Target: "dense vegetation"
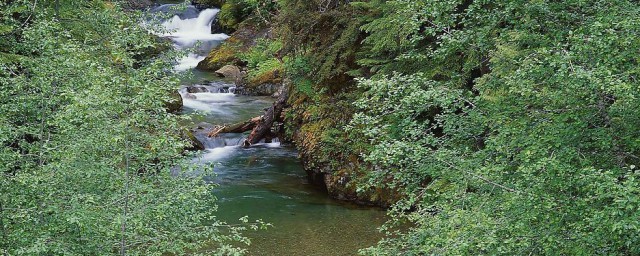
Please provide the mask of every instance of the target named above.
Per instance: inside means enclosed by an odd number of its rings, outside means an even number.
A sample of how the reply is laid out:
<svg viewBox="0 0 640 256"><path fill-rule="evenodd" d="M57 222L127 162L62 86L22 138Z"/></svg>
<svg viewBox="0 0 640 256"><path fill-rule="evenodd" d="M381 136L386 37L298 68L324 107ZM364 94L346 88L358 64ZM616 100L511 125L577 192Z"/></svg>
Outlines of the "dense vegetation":
<svg viewBox="0 0 640 256"><path fill-rule="evenodd" d="M585 1L370 0L366 1L317 0L233 0L209 2L222 8L219 19L226 30L272 27L273 34L238 52L226 52L228 59L248 66L250 82L258 83L269 74L284 72L290 93L286 122L289 135L299 147L305 163L336 197L379 204L391 203L388 239L360 252L369 255L593 255L640 255L640 111L639 54L640 4L631 0ZM204 247L221 252L237 250L224 244L229 238L205 209L214 205L201 179L170 177L169 167L179 164L184 145L174 115L167 114L161 101L170 101L167 90L175 88L176 82L167 71L167 62L175 57L155 55L157 42L116 6L106 1L58 1L38 5L24 1L0 1L0 124L2 179L0 185L0 252L11 254L113 254L126 246L132 254L186 253Z"/></svg>
<svg viewBox="0 0 640 256"><path fill-rule="evenodd" d="M241 251L228 243L242 239L236 232L213 218L215 207L210 187L201 178L184 175L172 176L170 168L180 165L185 173L191 167L184 163L183 150L188 142L182 139L177 116L166 112L164 103L171 100L169 92L177 90L178 82L170 70L177 53L157 54L167 47L141 26L141 17L133 12L124 12L117 3L106 1L17 1L0 1L0 145L0 255L159 255L169 253L180 255L190 252L233 254Z"/></svg>
<svg viewBox="0 0 640 256"><path fill-rule="evenodd" d="M391 213L395 220L412 222L411 228L362 252L375 255L560 254L578 255L607 254L635 255L640 253L640 230L638 168L640 164L640 115L639 50L640 6L636 1L455 1L417 0L325 1L281 0L273 15L282 45L287 76L293 83L288 128L295 134L307 165L351 181L361 192L392 191L402 198L393 205Z"/></svg>

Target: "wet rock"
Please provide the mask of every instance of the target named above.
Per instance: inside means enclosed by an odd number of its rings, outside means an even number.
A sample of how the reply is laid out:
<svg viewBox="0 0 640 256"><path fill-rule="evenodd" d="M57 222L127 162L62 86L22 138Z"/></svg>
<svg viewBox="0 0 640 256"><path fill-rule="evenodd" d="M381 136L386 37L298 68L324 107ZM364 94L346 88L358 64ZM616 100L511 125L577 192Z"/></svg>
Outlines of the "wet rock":
<svg viewBox="0 0 640 256"><path fill-rule="evenodd" d="M188 6L184 9L180 8L178 9L174 8L176 4L165 4L152 9L151 12L154 13L160 12L165 14L168 16L166 17L171 17L175 15L178 15L180 19L188 19L197 18L199 14L199 10L196 7L192 6Z"/></svg>
<svg viewBox="0 0 640 256"><path fill-rule="evenodd" d="M186 89L187 92L190 93L199 93L210 92L206 87L202 86L187 86Z"/></svg>
<svg viewBox="0 0 640 256"><path fill-rule="evenodd" d="M242 86L235 89L237 94L253 96L269 96L277 98L280 94L283 88L283 84L264 83L266 84L262 84L255 86Z"/></svg>

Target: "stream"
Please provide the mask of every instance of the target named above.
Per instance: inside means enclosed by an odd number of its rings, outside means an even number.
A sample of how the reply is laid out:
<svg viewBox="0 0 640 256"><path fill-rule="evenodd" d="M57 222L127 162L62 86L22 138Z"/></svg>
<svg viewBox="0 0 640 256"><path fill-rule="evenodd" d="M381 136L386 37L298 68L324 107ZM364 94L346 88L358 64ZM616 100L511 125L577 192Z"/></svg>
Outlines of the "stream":
<svg viewBox="0 0 640 256"><path fill-rule="evenodd" d="M331 199L324 190L309 184L294 146L283 146L276 140L271 143L259 143L249 148L242 148L239 144L247 134L225 134L216 138L207 138L206 133L209 124L226 124L244 121L261 114L275 99L268 97L240 96L233 93L233 82L217 78L208 73L194 71L194 77L183 81L184 85L180 92L184 100L183 114L193 115L190 126L203 128L195 131L195 135L205 145L206 150L192 162L202 165L213 165L216 175L209 180L219 185L212 193L218 200L217 218L230 224L239 223L239 218L248 215L250 220L260 219L273 225L266 230L247 231L243 234L250 238L249 255L356 255L358 250L374 245L382 236L376 229L386 220L385 212L375 208L363 207ZM170 37L178 48L184 49L196 46L193 53L177 61L175 71L191 71L207 52L229 36L222 34L211 34L211 24L217 13L218 9L197 10L191 6L162 23L172 32L163 36ZM188 94L185 87L195 85L206 87L205 92ZM169 12L171 5L165 4L155 8L152 12Z"/></svg>

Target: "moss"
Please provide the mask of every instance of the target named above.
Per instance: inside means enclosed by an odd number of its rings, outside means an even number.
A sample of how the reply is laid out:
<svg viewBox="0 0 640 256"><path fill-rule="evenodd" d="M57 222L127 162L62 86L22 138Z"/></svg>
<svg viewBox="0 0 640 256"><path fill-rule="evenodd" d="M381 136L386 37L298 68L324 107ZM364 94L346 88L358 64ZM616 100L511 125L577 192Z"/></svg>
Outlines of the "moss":
<svg viewBox="0 0 640 256"><path fill-rule="evenodd" d="M205 59L198 64L197 68L201 70L205 70L214 71L219 69L226 65L231 64L237 64L241 60L236 56L237 50L237 44L234 44L234 38L230 38L228 41L218 47L214 48L208 55Z"/></svg>
<svg viewBox="0 0 640 256"><path fill-rule="evenodd" d="M254 76L249 78L248 85L249 87L253 87L258 86L264 84L278 84L282 83L282 75L281 77L282 70L278 68L267 71L268 72L263 72Z"/></svg>
<svg viewBox="0 0 640 256"><path fill-rule="evenodd" d="M191 131L185 128L182 132L182 137L184 140L189 142L188 146L186 146L184 150L189 151L195 151L204 150L205 148L203 143L199 141Z"/></svg>
<svg viewBox="0 0 640 256"><path fill-rule="evenodd" d="M226 40L219 46L211 50L207 57L198 64L197 68L201 70L214 71L226 65L234 65L243 66L240 56L256 44L257 39L268 37L269 31L268 29L263 29L259 30L249 22L245 21L239 25L238 30L231 35L231 37Z"/></svg>
<svg viewBox="0 0 640 256"><path fill-rule="evenodd" d="M247 19L249 15L246 5L240 0L227 0L229 1L224 1L224 3L220 5L220 11L217 15L216 20L216 25L218 28L218 30L227 33L231 33L237 30L241 25L241 23Z"/></svg>
<svg viewBox="0 0 640 256"><path fill-rule="evenodd" d="M294 141L300 153L305 169L312 181L325 186L330 196L337 199L351 201L361 204L376 205L386 207L390 205L399 198L399 193L386 189L372 188L358 189L360 185L365 184L372 167L362 160L361 155L366 154L370 145L365 141L360 140L344 129L355 111L355 107L350 103L361 94L356 90L332 94L328 91L318 93L318 98L311 98L305 93L294 89L290 95L289 102L291 106L286 115L287 135L292 137L288 139ZM318 176L324 177L319 181Z"/></svg>
<svg viewBox="0 0 640 256"><path fill-rule="evenodd" d="M222 5L221 9L217 16L217 22L219 27L226 29L235 31L237 28L241 20L238 14L238 7L235 5L229 3L225 3L227 4Z"/></svg>

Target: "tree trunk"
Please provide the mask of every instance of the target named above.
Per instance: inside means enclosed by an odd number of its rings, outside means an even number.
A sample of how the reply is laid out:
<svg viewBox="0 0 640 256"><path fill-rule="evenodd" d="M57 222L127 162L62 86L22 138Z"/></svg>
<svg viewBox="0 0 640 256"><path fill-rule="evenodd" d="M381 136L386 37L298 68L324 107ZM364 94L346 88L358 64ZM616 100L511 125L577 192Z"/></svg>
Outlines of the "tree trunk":
<svg viewBox="0 0 640 256"><path fill-rule="evenodd" d="M270 131L275 122L281 122L283 119L282 114L283 110L286 106L286 102L288 97L288 91L285 89L271 107L267 108L264 115L256 117L246 121L226 126L215 128L208 134L208 137L215 137L222 133L241 133L252 130L248 138L244 140L243 145L244 147L248 147L258 142L263 139L268 143L276 136Z"/></svg>
<svg viewBox="0 0 640 256"><path fill-rule="evenodd" d="M215 128L208 134L208 137L215 137L222 133L242 133L254 129L262 118L262 116L258 116L246 121L226 126Z"/></svg>
<svg viewBox="0 0 640 256"><path fill-rule="evenodd" d="M288 90L285 88L280 95L277 100L271 107L267 109L265 113L261 118L247 139L246 138L242 146L248 147L258 142L264 138L269 143L274 136L271 131L271 128L276 121L282 121L281 115L283 110L286 106L286 102L288 97Z"/></svg>

